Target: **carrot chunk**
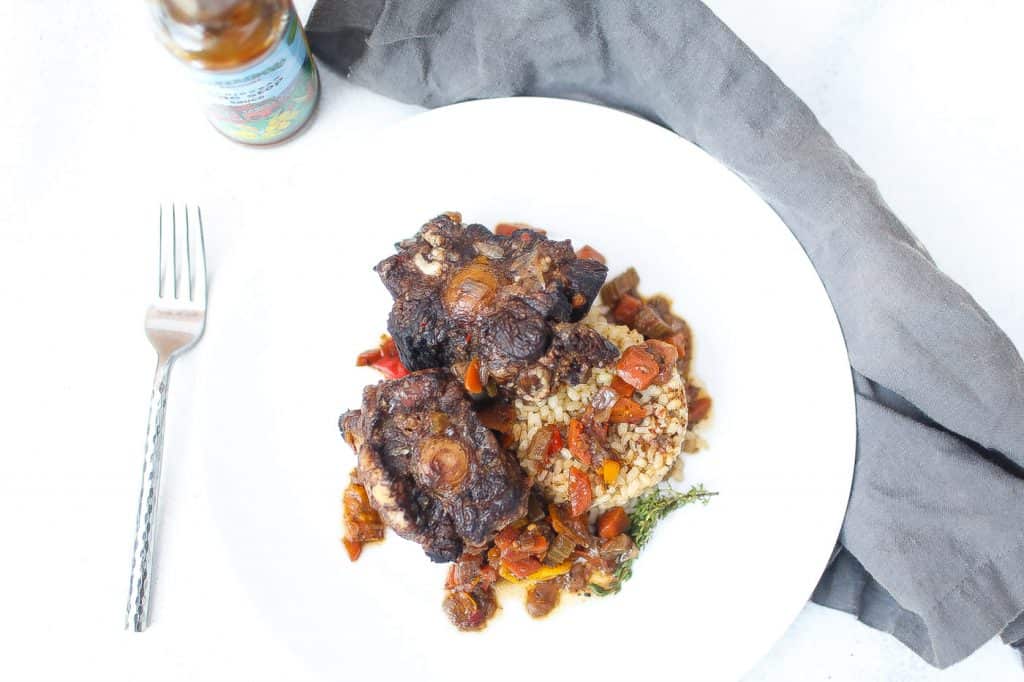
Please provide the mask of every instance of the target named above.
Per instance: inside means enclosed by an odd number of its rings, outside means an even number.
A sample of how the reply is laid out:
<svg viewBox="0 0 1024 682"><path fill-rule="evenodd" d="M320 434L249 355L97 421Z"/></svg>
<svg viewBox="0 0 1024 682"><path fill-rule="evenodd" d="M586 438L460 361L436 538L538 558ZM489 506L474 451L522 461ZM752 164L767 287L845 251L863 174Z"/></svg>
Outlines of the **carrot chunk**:
<svg viewBox="0 0 1024 682"><path fill-rule="evenodd" d="M617 375L613 377L610 388L621 396L630 397L634 394L634 388Z"/></svg>
<svg viewBox="0 0 1024 682"><path fill-rule="evenodd" d="M660 370L659 364L653 355L640 344L626 349L623 353L616 366L616 374L636 390L645 390L654 380Z"/></svg>
<svg viewBox="0 0 1024 682"><path fill-rule="evenodd" d="M464 380L464 384L467 391L474 394L482 393L483 387L480 371L480 363L478 358L473 358L470 362L467 368Z"/></svg>

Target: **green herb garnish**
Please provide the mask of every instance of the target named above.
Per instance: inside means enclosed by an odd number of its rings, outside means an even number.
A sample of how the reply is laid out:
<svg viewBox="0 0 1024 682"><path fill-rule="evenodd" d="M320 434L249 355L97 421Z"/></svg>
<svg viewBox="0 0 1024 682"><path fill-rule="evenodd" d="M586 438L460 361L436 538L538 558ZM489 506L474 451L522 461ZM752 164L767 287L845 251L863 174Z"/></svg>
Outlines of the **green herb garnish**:
<svg viewBox="0 0 1024 682"><path fill-rule="evenodd" d="M656 489L643 496L638 500L630 517L631 522L628 532L638 549L642 549L650 539L658 522L674 510L695 502L700 502L705 505L718 493L708 491L699 483L685 493L667 489ZM634 558L621 563L616 570L611 584L607 589L593 583L589 587L598 597L616 593L621 589L622 584L631 577Z"/></svg>
<svg viewBox="0 0 1024 682"><path fill-rule="evenodd" d="M631 524L628 532L638 548L642 549L648 542L658 521L676 509L698 501L706 505L717 492L707 491L702 485L698 484L685 493L667 489L656 489L641 497L637 502L633 511L630 515Z"/></svg>

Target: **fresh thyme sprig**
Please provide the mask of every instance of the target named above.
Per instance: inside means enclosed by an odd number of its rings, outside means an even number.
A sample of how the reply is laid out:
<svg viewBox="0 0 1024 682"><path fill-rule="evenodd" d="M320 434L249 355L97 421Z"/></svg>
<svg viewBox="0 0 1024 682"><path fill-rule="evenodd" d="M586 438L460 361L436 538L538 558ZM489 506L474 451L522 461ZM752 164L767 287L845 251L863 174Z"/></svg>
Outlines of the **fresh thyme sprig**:
<svg viewBox="0 0 1024 682"><path fill-rule="evenodd" d="M680 492L667 489L656 489L643 496L638 500L630 517L631 523L628 531L638 549L642 549L650 539L658 522L674 510L695 502L700 502L706 505L717 492L707 491L701 483L692 487L686 492ZM631 578L634 558L623 562L617 568L610 586L606 589L592 583L589 588L600 597L619 592L624 582Z"/></svg>
<svg viewBox="0 0 1024 682"><path fill-rule="evenodd" d="M705 505L718 493L707 491L701 483L692 487L686 492L680 492L668 489L656 489L643 496L638 500L630 517L631 523L629 533L637 547L641 549L647 544L657 523L671 512L679 508L698 501Z"/></svg>

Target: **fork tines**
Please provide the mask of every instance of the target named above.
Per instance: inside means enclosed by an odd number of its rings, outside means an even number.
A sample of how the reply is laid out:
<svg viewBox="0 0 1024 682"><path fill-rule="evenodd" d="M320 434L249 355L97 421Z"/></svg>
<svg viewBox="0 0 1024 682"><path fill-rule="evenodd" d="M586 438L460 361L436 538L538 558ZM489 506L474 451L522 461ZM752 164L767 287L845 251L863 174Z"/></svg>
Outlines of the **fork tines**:
<svg viewBox="0 0 1024 682"><path fill-rule="evenodd" d="M159 243L158 298L205 305L206 295L206 261L202 214L200 207L196 206L191 210L187 204L183 207L183 225L179 227L177 206L172 203L167 212L161 204L159 212Z"/></svg>

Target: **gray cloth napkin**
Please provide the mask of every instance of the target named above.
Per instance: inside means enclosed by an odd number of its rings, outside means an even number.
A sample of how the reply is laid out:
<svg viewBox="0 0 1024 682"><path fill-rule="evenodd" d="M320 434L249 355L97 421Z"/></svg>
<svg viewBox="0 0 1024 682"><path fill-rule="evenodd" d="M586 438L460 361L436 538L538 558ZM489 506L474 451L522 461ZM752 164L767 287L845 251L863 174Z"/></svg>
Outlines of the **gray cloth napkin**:
<svg viewBox="0 0 1024 682"><path fill-rule="evenodd" d="M315 55L358 83L401 101L434 107L471 99L523 95L581 99L635 112L696 143L742 177L775 209L803 245L831 296L847 341L857 395L858 448L853 490L834 559L812 596L816 602L854 614L873 627L892 633L930 663L943 667L959 661L999 632L1011 644L1024 636L1024 364L1011 342L968 294L938 269L924 248L888 208L871 179L839 148L805 104L705 6L697 0L500 1L492 0L318 0L307 27Z"/></svg>

